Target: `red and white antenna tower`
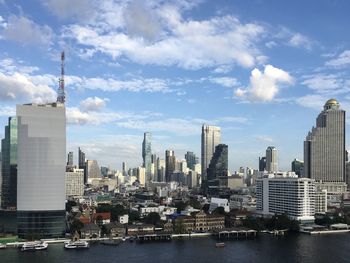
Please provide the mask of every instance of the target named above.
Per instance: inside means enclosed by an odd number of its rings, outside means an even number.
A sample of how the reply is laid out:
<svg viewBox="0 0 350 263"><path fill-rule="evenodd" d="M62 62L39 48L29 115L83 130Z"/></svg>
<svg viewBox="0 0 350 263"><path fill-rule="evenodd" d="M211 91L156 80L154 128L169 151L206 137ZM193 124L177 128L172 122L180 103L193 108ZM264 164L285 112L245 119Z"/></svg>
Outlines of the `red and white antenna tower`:
<svg viewBox="0 0 350 263"><path fill-rule="evenodd" d="M61 53L61 76L59 80L59 84L58 93L57 102L64 103L65 103L65 94L64 85L65 87L64 78L64 66L65 54L63 50Z"/></svg>

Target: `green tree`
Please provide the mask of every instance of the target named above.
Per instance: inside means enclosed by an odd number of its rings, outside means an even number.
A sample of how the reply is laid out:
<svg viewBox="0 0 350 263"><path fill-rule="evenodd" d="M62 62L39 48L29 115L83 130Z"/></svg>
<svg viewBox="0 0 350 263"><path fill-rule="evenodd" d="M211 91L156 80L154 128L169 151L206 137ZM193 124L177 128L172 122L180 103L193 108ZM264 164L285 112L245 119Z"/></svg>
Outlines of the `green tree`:
<svg viewBox="0 0 350 263"><path fill-rule="evenodd" d="M114 206L107 204L103 204L99 206L98 206L96 210L96 212L100 213L103 212L110 212L111 214L111 220L113 221L117 221L119 216L126 214L127 214L127 210L122 205L118 204Z"/></svg>
<svg viewBox="0 0 350 263"><path fill-rule="evenodd" d="M100 228L103 224L103 217L100 215L99 214L96 218L96 223Z"/></svg>
<svg viewBox="0 0 350 263"><path fill-rule="evenodd" d="M130 210L128 214L129 216L129 222L127 223L131 224L136 221L139 221L140 219L140 215L138 211L136 211Z"/></svg>
<svg viewBox="0 0 350 263"><path fill-rule="evenodd" d="M174 227L174 233L177 234L182 234L186 233L186 229L182 219L178 220L177 220Z"/></svg>
<svg viewBox="0 0 350 263"><path fill-rule="evenodd" d="M73 234L77 231L79 234L81 230L84 226L84 225L80 220L76 219L75 218L71 224L70 229L70 233Z"/></svg>
<svg viewBox="0 0 350 263"><path fill-rule="evenodd" d="M213 210L212 214L221 215L225 215L225 212L223 207L217 207L217 208Z"/></svg>
<svg viewBox="0 0 350 263"><path fill-rule="evenodd" d="M144 219L145 223L149 224L156 225L159 223L160 223L160 216L159 214L155 212L152 212L148 214Z"/></svg>
<svg viewBox="0 0 350 263"><path fill-rule="evenodd" d="M194 198L190 199L189 204L191 206L196 209L202 209L202 206L200 202L196 199L192 199Z"/></svg>
<svg viewBox="0 0 350 263"><path fill-rule="evenodd" d="M178 202L175 204L176 209L177 207L177 212L180 213L181 213L181 211L185 210L187 206L187 203L186 203L182 201Z"/></svg>

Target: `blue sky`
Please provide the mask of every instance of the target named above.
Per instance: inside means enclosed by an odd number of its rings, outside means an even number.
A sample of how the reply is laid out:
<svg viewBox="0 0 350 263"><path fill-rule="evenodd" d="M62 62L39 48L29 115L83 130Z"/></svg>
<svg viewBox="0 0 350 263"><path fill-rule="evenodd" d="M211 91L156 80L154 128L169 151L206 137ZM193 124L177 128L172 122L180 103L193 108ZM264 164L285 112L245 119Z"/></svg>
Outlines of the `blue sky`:
<svg viewBox="0 0 350 263"><path fill-rule="evenodd" d="M279 154L279 165L282 170L290 169L290 162L295 158L303 159L303 140L315 122L315 118L328 98L336 97L346 111L350 108L350 81L349 70L350 62L349 1L302 0L292 1L255 0L249 1L189 1L185 0L151 1L132 0L118 1L76 0L73 5L71 0L50 0L14 1L0 0L0 128L0 137L3 137L3 128L18 103L55 101L60 71L60 51L66 51L67 135L67 150L74 150L76 159L78 145L85 149L88 159L97 159L100 164L120 169L122 160L133 166L141 164L141 147L143 132L148 131L153 133L153 152L164 157L164 149L174 149L177 158L182 159L186 151L193 151L200 157L200 133L203 122L222 127L222 142L229 145L229 167L233 172L241 166L257 167L257 160L269 145L277 147Z"/></svg>

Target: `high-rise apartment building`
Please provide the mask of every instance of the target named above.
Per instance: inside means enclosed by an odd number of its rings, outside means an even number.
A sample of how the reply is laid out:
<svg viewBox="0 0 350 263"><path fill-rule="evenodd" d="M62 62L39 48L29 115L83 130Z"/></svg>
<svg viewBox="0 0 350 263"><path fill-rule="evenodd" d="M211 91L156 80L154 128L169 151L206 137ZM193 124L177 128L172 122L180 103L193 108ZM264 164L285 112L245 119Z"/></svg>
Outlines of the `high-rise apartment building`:
<svg viewBox="0 0 350 263"><path fill-rule="evenodd" d="M196 157L196 156L193 152L189 152L189 150L185 155L185 160L186 158L187 165L189 169L194 170L195 165L198 164L198 157Z"/></svg>
<svg viewBox="0 0 350 263"><path fill-rule="evenodd" d="M73 166L73 152L69 152L67 158L67 166Z"/></svg>
<svg viewBox="0 0 350 263"><path fill-rule="evenodd" d="M341 109L338 101L334 99L330 99L325 103L323 111L318 116L316 120L316 125L308 134L304 142L304 176L310 178L315 179L318 186L325 189L330 194L342 193L346 191L345 176L345 164L346 160L345 139L345 111Z"/></svg>
<svg viewBox="0 0 350 263"><path fill-rule="evenodd" d="M65 173L66 191L66 198L83 196L84 194L84 170L82 169L73 169L72 171L68 172Z"/></svg>
<svg viewBox="0 0 350 263"><path fill-rule="evenodd" d="M271 146L269 146L266 150L266 170L269 172L277 172L278 170L277 150L275 147Z"/></svg>
<svg viewBox="0 0 350 263"><path fill-rule="evenodd" d="M44 237L48 238L61 237L65 232L65 177L66 155L66 117L64 104L58 103L50 104L33 104L17 105L16 109L18 125L18 150L17 155L18 159L17 194L17 216L18 236L22 238Z"/></svg>
<svg viewBox="0 0 350 263"><path fill-rule="evenodd" d="M2 194L1 207L4 209L15 210L17 205L17 117L10 117L8 120L8 124L5 128L5 138L1 141L1 145L2 153L1 151L2 159L2 163L0 167L2 171L2 181L1 190Z"/></svg>
<svg viewBox="0 0 350 263"><path fill-rule="evenodd" d="M144 138L142 144L142 153L143 163L143 167L145 167L146 175L146 181L148 182L153 179L152 178L151 164L152 162L152 153L151 146L152 136L150 132L145 132L144 134Z"/></svg>
<svg viewBox="0 0 350 263"><path fill-rule="evenodd" d="M215 147L220 144L221 140L221 131L220 127L207 125L204 124L202 127L201 142L201 154L202 182L207 179L207 168L208 168L213 155L215 151Z"/></svg>
<svg viewBox="0 0 350 263"><path fill-rule="evenodd" d="M176 159L175 155L173 150L166 150L165 155L165 180L166 182L170 182L171 180L171 176L174 171L175 171Z"/></svg>

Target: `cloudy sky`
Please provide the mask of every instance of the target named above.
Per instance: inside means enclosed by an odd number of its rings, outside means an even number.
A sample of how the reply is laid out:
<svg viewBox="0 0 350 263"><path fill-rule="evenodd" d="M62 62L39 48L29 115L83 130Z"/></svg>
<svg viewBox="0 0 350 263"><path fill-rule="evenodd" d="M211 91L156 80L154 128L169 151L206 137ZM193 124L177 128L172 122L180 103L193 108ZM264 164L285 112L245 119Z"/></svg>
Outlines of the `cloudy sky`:
<svg viewBox="0 0 350 263"><path fill-rule="evenodd" d="M153 151L163 157L165 149L174 149L177 157L182 159L186 151L193 151L200 157L200 133L202 123L217 125L222 128L222 142L229 145L229 167L233 172L240 166L257 167L258 156L263 156L267 146L276 146L279 152L280 169L290 169L290 162L295 158L303 159L303 141L307 133L315 123L315 119L327 98L336 97L344 109L350 109L350 46L349 17L350 2L345 0L329 0L291 1L269 0L234 1L222 0L211 1L181 0L103 0L34 0L30 1L0 0L0 138L8 117L15 114L15 105L19 103L55 101L60 71L60 51L66 50L67 136L67 150L73 150L77 156L77 146L84 148L89 159L98 159L98 163L119 169L123 160L132 167L141 164L141 147L143 132L150 131L153 135Z"/></svg>

